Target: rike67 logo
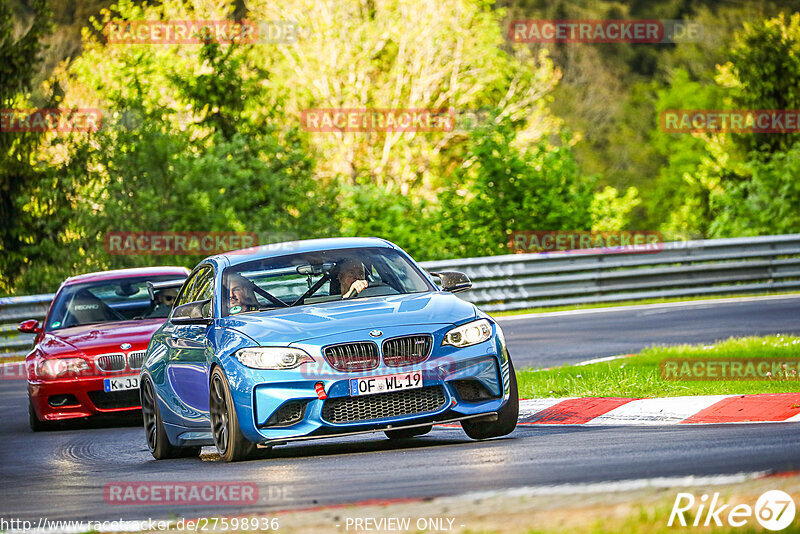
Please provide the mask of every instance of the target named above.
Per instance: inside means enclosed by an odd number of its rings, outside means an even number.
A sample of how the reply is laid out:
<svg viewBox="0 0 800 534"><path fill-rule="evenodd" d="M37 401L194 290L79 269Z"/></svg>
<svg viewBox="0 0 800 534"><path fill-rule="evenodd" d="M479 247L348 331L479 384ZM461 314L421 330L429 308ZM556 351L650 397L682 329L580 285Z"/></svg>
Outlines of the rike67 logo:
<svg viewBox="0 0 800 534"><path fill-rule="evenodd" d="M667 526L679 525L684 526L724 526L741 527L746 525L754 518L765 529L772 531L779 531L785 529L793 522L796 512L795 503L790 495L780 490L771 490L762 494L757 500L754 507L747 504L738 504L734 505L720 503L720 493L714 493L710 500L708 494L703 494L698 500L691 493L679 493L675 499Z"/></svg>

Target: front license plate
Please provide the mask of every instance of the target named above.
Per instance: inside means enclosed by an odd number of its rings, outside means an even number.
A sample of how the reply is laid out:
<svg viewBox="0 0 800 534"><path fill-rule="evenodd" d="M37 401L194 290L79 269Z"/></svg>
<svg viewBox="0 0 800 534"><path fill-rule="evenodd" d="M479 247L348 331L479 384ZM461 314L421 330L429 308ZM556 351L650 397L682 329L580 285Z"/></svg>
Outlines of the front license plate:
<svg viewBox="0 0 800 534"><path fill-rule="evenodd" d="M389 392L398 390L419 388L423 386L422 371L413 371L411 372L365 378L350 379L350 392L351 396L365 395Z"/></svg>
<svg viewBox="0 0 800 534"><path fill-rule="evenodd" d="M130 390L139 388L139 376L127 376L123 377L108 378L104 379L104 391L107 392Z"/></svg>

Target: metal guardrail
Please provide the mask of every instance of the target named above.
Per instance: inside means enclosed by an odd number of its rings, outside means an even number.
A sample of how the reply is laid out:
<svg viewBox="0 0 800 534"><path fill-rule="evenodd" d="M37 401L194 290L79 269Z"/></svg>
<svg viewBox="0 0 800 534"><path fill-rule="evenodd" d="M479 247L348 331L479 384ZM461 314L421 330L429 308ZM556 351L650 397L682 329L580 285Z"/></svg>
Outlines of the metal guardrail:
<svg viewBox="0 0 800 534"><path fill-rule="evenodd" d="M429 271L459 270L466 273L473 282L473 288L458 295L488 312L563 305L614 302L655 298L765 292L800 289L800 234L665 243L662 250L647 253L569 252L522 254L424 262L420 266ZM0 358L27 354L34 336L16 332L18 322L27 319L43 319L54 294L0 298Z"/></svg>
<svg viewBox="0 0 800 534"><path fill-rule="evenodd" d="M34 334L25 334L18 332L17 327L20 322L29 319L43 320L51 302L55 295L51 294L0 298L0 358L24 355L30 350L34 338Z"/></svg>
<svg viewBox="0 0 800 534"><path fill-rule="evenodd" d="M663 250L647 253L569 252L518 254L478 258L424 262L421 266L430 271L458 270L466 273L473 282L472 290L458 294L488 312L564 305L602 303L655 298L765 292L800 288L800 234L663 243Z"/></svg>

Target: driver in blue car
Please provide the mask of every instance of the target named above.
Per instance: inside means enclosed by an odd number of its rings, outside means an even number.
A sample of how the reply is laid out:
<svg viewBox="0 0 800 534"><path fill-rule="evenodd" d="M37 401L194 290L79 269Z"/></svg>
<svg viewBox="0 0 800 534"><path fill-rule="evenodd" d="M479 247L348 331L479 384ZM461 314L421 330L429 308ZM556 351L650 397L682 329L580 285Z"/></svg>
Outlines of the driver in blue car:
<svg viewBox="0 0 800 534"><path fill-rule="evenodd" d="M237 274L233 274L228 277L229 293L229 310L230 314L235 314L250 311L257 311L259 308L258 301L256 297L252 282L243 276Z"/></svg>
<svg viewBox="0 0 800 534"><path fill-rule="evenodd" d="M360 261L351 258L347 258L340 264L338 278L343 299L349 299L356 295L365 289L368 285L366 278L364 266Z"/></svg>

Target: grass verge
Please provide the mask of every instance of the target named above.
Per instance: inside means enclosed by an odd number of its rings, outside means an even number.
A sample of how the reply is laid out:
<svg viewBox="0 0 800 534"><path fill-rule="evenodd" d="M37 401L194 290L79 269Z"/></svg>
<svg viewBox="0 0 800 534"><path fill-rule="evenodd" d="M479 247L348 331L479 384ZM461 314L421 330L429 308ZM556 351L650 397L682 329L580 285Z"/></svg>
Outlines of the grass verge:
<svg viewBox="0 0 800 534"><path fill-rule="evenodd" d="M776 359L792 361L800 361L800 337L794 336L775 335L762 337L733 338L710 345L686 345L647 348L639 354L610 361L584 365L573 365L547 369L525 369L517 372L520 397L578 397L601 396L624 397L653 397L699 395L800 392L800 381L797 375L788 370L782 374L765 379L709 380L668 380L663 378L659 367L662 360L687 359L694 360L711 358L722 361L741 359Z"/></svg>

